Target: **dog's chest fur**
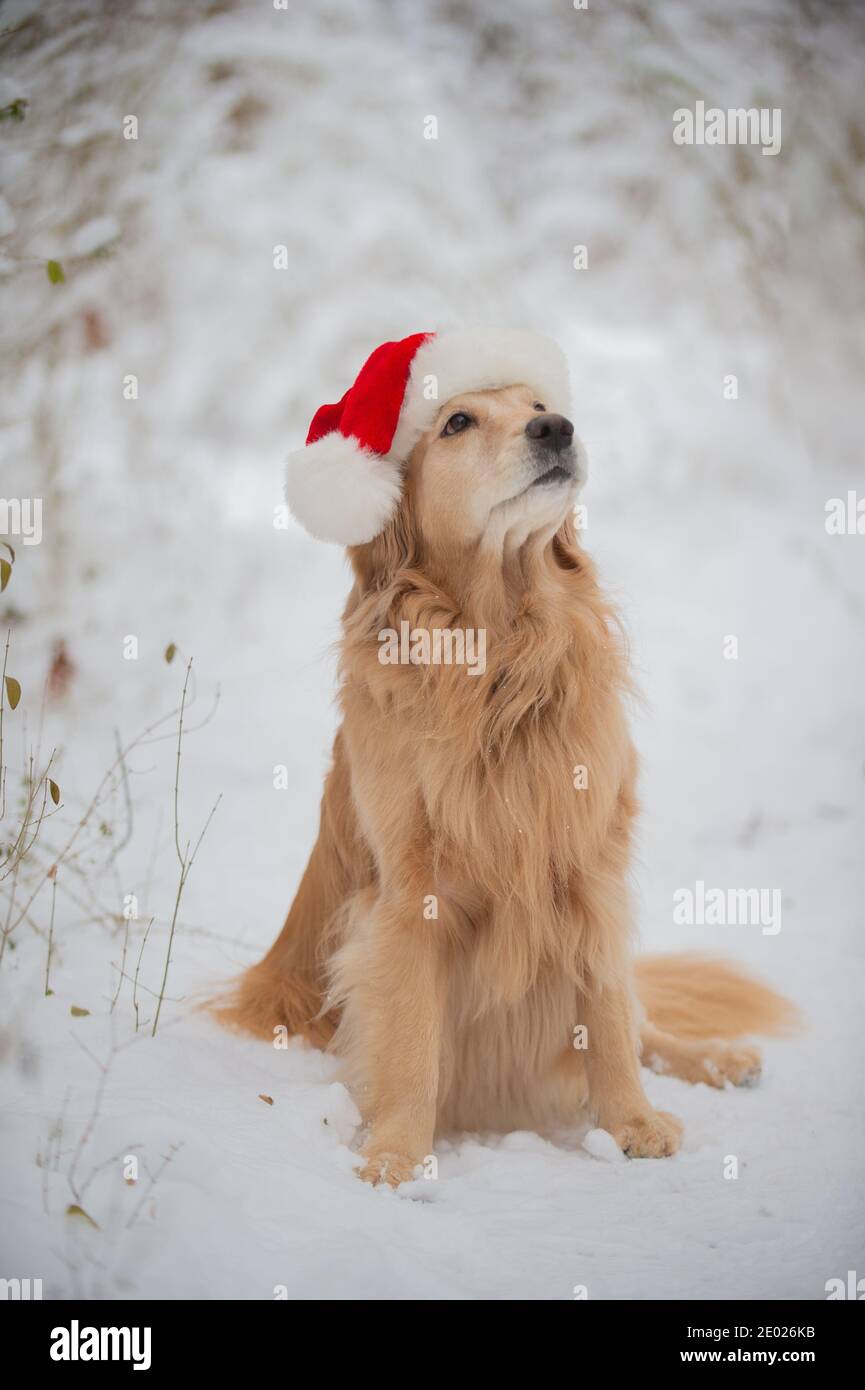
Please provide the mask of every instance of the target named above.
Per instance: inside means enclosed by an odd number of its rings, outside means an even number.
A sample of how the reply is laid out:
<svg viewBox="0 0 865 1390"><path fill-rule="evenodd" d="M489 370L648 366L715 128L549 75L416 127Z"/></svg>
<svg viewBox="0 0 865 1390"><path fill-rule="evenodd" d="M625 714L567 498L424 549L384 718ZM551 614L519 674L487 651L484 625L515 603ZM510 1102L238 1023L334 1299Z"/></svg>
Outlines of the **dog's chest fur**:
<svg viewBox="0 0 865 1390"><path fill-rule="evenodd" d="M530 608L506 631L487 635L487 670L479 679L458 668L383 667L378 663L353 661L353 676L342 695L358 818L384 882L410 836L420 898L434 903L436 918L463 964L463 1010L468 1016L523 999L546 973L575 985L599 953L597 916L585 911L585 895L607 875L620 878L628 854L628 826L636 808L633 796L635 758L623 711L624 661L605 606L593 582L586 582L565 600Z"/></svg>

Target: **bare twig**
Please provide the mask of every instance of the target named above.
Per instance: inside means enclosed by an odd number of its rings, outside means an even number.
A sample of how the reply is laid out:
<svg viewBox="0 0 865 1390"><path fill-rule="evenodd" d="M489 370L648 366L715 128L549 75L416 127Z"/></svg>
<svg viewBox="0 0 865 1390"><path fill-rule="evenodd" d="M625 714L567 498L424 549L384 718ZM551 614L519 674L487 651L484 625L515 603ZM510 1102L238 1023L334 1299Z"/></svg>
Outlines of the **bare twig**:
<svg viewBox="0 0 865 1390"><path fill-rule="evenodd" d="M188 684L192 667L192 657L187 663L185 679L182 693L178 723L175 778L174 787L174 819L176 851L182 874L185 867L185 860L180 848L179 793L183 724Z"/></svg>
<svg viewBox="0 0 865 1390"><path fill-rule="evenodd" d="M56 894L56 873L52 879L52 893L48 943L46 962L45 985L44 993L46 998L54 992L50 989L49 982L50 967L53 949L53 940Z"/></svg>
<svg viewBox="0 0 865 1390"><path fill-rule="evenodd" d="M5 802L6 770L3 758L3 727L5 703L5 683L9 649L11 640L11 627L7 632L4 654L2 676L0 680L0 822L5 817Z"/></svg>
<svg viewBox="0 0 865 1390"><path fill-rule="evenodd" d="M140 970L144 951L147 941L154 920L152 916L145 930L140 949L136 966L133 983L133 1005L135 1017L135 1031L138 1032L139 1026L139 1016L138 999L137 995Z"/></svg>
<svg viewBox="0 0 865 1390"><path fill-rule="evenodd" d="M205 822L193 849L188 840L184 852L180 846L179 794L184 720L187 692L192 666L192 657L187 665L179 712L174 789L174 833L175 845L180 871L170 926L162 979L151 1034L155 1037L166 987L180 904L185 886L201 844L221 799L221 793L217 798Z"/></svg>
<svg viewBox="0 0 865 1390"><path fill-rule="evenodd" d="M180 902L187 880L199 848L222 797L220 792L209 814L191 854L188 845L186 855L181 861L181 869L171 922L164 969L151 1036L155 1036L166 986Z"/></svg>
<svg viewBox="0 0 865 1390"><path fill-rule="evenodd" d="M15 840L9 850L0 882L13 872L15 865L29 853L38 837L43 821L55 813L46 813L47 801L49 789L49 776L57 750L53 750L41 776L34 778L33 772L34 758L30 755L26 777L27 795L20 828ZM39 795L40 787L42 794L41 808L32 829L31 838L26 840L33 821L33 810Z"/></svg>
<svg viewBox="0 0 865 1390"><path fill-rule="evenodd" d="M115 729L115 743L117 755L116 763L119 763L126 816L126 828L123 838L113 846L106 867L112 865L118 855L130 841L133 833L133 810L128 777L128 771L124 749L121 743L119 731Z"/></svg>
<svg viewBox="0 0 865 1390"><path fill-rule="evenodd" d="M102 778L94 794L81 817L74 827L66 843L52 862L58 866L67 859L83 830L87 827L94 812L100 804L106 788L111 785L111 780L119 764L120 759L116 758ZM155 721L127 744L121 751L124 760L132 750L148 739L152 733L178 714L178 710L174 709ZM44 884L49 870L39 877L34 888L8 929L9 936L24 918Z"/></svg>
<svg viewBox="0 0 865 1390"><path fill-rule="evenodd" d="M117 986L111 1001L109 1012L113 1013L117 1002L125 975L125 968L129 937L129 917L127 916L125 920L125 927L121 962L118 975Z"/></svg>
<svg viewBox="0 0 865 1390"><path fill-rule="evenodd" d="M77 1183L77 1171L84 1151L91 1139L99 1114L110 1068L113 1058L113 1047L107 1063L100 1063L78 1039L75 1040L100 1069L100 1077L96 1090L90 1115L76 1147L67 1177L70 1189L76 1202L80 1204L82 1195Z"/></svg>
<svg viewBox="0 0 865 1390"><path fill-rule="evenodd" d="M160 1166L152 1176L149 1175L149 1184L133 1210L127 1223L127 1229L133 1226L146 1202L152 1193L159 1179L168 1165L183 1146L182 1142L170 1145L167 1155L163 1155L163 1160Z"/></svg>

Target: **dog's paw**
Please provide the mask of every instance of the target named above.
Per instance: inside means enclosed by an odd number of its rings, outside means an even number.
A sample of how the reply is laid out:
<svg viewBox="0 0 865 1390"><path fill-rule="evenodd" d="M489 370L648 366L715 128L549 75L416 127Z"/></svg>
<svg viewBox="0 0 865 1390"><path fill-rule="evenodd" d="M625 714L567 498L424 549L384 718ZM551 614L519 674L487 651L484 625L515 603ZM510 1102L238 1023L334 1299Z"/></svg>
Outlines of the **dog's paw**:
<svg viewBox="0 0 865 1390"><path fill-rule="evenodd" d="M419 1162L409 1157L396 1152L380 1151L373 1153L365 1151L363 1155L365 1163L358 1171L359 1178L373 1185L385 1183L395 1188L402 1183L411 1181L415 1177Z"/></svg>
<svg viewBox="0 0 865 1390"><path fill-rule="evenodd" d="M658 1158L670 1156L680 1148L683 1127L678 1118L667 1112L649 1111L612 1127L610 1131L624 1153L631 1158Z"/></svg>
<svg viewBox="0 0 865 1390"><path fill-rule="evenodd" d="M724 1043L718 1043L713 1045L703 1058L704 1079L706 1083L717 1088L723 1088L727 1082L737 1086L755 1086L760 1079L762 1067L761 1052L757 1047L735 1046Z"/></svg>

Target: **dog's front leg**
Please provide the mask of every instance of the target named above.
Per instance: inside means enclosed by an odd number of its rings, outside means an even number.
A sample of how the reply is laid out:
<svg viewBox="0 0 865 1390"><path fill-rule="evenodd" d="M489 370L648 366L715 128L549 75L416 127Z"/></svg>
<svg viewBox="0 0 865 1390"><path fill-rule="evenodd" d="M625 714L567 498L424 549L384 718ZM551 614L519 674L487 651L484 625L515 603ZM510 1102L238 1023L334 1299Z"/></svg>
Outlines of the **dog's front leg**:
<svg viewBox="0 0 865 1390"><path fill-rule="evenodd" d="M357 950L348 1006L358 1073L363 1077L360 1102L371 1131L363 1150L365 1163L359 1175L368 1182L387 1181L392 1187L411 1178L417 1165L430 1153L435 1129L445 989L445 955L441 923L424 919L422 893L410 887L381 894L371 909Z"/></svg>
<svg viewBox="0 0 865 1390"><path fill-rule="evenodd" d="M682 1129L680 1121L671 1114L654 1110L644 1092L639 1071L637 1032L631 995L626 987L598 985L586 991L583 1013L587 1024L587 1044L585 1054L591 1103L598 1125L612 1134L623 1151L631 1157L664 1157L675 1153L680 1146Z"/></svg>

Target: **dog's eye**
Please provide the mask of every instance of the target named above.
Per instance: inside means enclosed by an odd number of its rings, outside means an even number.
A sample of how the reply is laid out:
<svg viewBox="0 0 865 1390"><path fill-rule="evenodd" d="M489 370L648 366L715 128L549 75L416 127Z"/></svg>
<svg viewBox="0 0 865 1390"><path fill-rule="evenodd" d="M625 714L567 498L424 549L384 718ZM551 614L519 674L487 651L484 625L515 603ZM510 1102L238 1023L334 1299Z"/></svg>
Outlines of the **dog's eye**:
<svg viewBox="0 0 865 1390"><path fill-rule="evenodd" d="M472 417L463 412L457 412L448 419L442 431L442 436L447 436L456 434L462 431L473 423Z"/></svg>
<svg viewBox="0 0 865 1390"><path fill-rule="evenodd" d="M546 412L546 406L542 403L536 401L533 405L533 410L544 413Z"/></svg>

